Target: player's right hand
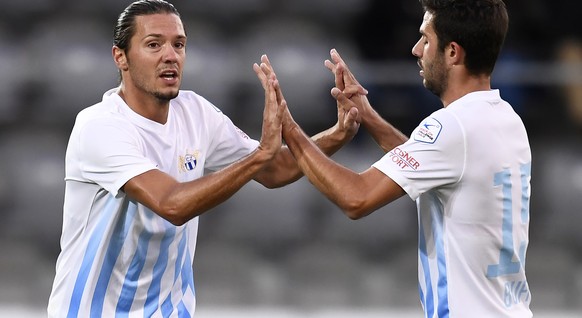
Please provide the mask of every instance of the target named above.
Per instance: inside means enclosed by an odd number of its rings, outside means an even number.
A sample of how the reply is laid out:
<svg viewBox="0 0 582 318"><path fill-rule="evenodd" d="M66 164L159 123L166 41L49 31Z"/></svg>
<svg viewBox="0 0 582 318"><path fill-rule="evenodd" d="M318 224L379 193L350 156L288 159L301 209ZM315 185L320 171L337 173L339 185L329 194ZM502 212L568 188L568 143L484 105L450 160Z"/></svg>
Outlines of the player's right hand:
<svg viewBox="0 0 582 318"><path fill-rule="evenodd" d="M282 143L282 122L283 114L287 107L285 99L278 99L278 93L281 97L279 83L275 74L271 69L270 64L267 67L264 62L268 60L265 54L261 58L262 61L260 67L256 62L253 66L253 69L257 75L265 91L265 102L263 114L262 131L259 148L260 150L264 151L272 157L281 149Z"/></svg>

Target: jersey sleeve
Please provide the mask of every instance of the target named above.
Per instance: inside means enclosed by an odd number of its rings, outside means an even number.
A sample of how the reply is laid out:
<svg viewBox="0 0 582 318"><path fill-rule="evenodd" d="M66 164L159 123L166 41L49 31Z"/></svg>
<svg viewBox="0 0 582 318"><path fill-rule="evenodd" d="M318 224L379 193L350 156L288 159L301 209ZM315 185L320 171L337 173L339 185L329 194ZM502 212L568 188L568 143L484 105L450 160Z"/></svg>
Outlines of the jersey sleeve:
<svg viewBox="0 0 582 318"><path fill-rule="evenodd" d="M458 182L462 176L464 170L466 157L465 152L465 135L459 122L454 115L441 109L423 120L419 126L414 130L409 140L403 144L393 149L372 165L385 174L402 187L413 200L417 199L420 195L434 188Z"/></svg>
<svg viewBox="0 0 582 318"><path fill-rule="evenodd" d="M79 156L81 173L84 178L98 184L113 195L117 195L122 186L130 179L149 170L156 169L156 165L145 157L143 146L137 136L137 132L132 131L133 127L122 120L115 118L102 118L86 123L79 133Z"/></svg>
<svg viewBox="0 0 582 318"><path fill-rule="evenodd" d="M208 157L206 163L206 168L214 171L219 170L248 155L258 147L259 142L251 138L234 124L231 119L226 116L222 112L218 112L216 115L221 117L217 121L211 143Z"/></svg>

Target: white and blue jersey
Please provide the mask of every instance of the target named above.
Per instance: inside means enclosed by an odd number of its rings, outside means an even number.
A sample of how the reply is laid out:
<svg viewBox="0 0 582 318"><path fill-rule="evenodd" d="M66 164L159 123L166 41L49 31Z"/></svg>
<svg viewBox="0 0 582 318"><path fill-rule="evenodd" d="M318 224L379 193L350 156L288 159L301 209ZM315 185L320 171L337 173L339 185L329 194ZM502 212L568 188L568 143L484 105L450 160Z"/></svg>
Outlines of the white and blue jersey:
<svg viewBox="0 0 582 318"><path fill-rule="evenodd" d="M510 105L501 99L498 90L472 92L430 115L415 129L408 141L392 150L373 165L396 182L417 202L419 233L418 254L420 299L427 318L533 317L529 307L531 295L524 270L526 249L528 244L531 152L525 126Z"/></svg>
<svg viewBox="0 0 582 318"><path fill-rule="evenodd" d="M180 91L179 96L171 101L167 124L161 124L149 120L132 111L117 93L117 88L105 93L101 102L80 112L73 127L66 153L65 197L61 249L56 266L56 274L48 306L48 317L192 317L195 309L196 299L192 267L198 228L198 217L181 226L174 226L141 204L129 198L120 190L129 179L152 169L159 169L183 183L202 177L205 169L218 170L253 152L259 144L241 131L221 112L201 96L189 91Z"/></svg>

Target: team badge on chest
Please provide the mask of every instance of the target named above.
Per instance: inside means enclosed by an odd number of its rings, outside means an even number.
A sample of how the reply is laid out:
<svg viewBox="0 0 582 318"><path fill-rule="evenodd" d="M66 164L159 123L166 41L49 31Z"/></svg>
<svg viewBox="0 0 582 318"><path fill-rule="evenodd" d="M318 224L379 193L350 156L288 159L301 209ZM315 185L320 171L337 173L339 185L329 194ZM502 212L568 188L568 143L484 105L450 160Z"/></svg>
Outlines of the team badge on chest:
<svg viewBox="0 0 582 318"><path fill-rule="evenodd" d="M178 161L179 159L179 163L180 171L182 172L186 172L191 171L195 169L198 162L199 155L199 151L195 151L192 153L187 152L185 156L179 156Z"/></svg>

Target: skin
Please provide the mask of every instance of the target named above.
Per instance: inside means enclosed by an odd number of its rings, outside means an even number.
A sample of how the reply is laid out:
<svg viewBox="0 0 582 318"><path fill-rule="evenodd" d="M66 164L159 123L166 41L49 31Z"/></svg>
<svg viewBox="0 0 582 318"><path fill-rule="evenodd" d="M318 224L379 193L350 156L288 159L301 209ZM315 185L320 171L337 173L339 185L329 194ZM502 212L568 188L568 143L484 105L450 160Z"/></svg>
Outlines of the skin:
<svg viewBox="0 0 582 318"><path fill-rule="evenodd" d="M289 111L285 108L283 120L283 137L296 159L301 169L313 185L340 208L350 219L359 219L371 213L377 209L403 196L406 192L396 183L373 166L361 173L357 173L335 162L323 154L309 139L293 119ZM438 51L438 39L433 28L433 14L426 12L420 27L421 37L412 49L412 54L417 57L424 86L438 94L445 107L457 99L471 92L490 89L490 79L488 75L471 75L463 65L465 52L457 42L450 42L442 53ZM373 110L366 97L367 92L357 81L337 52L332 49L331 60L325 60L325 66L334 73L336 86L332 89L331 94L338 101L338 106L352 114L369 132L384 151L388 151L408 140L405 136L382 118ZM264 63L260 66L266 75L274 74L271 64ZM277 95L281 94L277 85Z"/></svg>
<svg viewBox="0 0 582 318"><path fill-rule="evenodd" d="M412 54L418 58L418 64L421 69L420 74L423 78L423 85L441 99L444 108L454 101L469 93L476 91L485 91L491 89L490 83L491 79L489 74L472 74L468 72L464 65L465 51L457 42L449 42L442 53L438 51L438 39L433 27L433 23L434 15L429 12L425 12L422 23L419 30L421 37L412 49Z"/></svg>
<svg viewBox="0 0 582 318"><path fill-rule="evenodd" d="M254 152L229 166L221 170L189 182L181 183L162 171L151 170L129 180L121 189L131 198L143 204L159 215L175 225L180 225L214 207L230 197L245 184L253 179L268 187L278 187L299 179L303 175L289 149L282 146L281 132L283 114L286 108L286 103L279 101L277 93L278 82L274 76L265 76L255 64L254 69L265 91L265 103L260 144ZM179 92L186 53L185 50L187 38L180 18L173 14L155 14L136 17L136 34L132 37L130 48L126 51L114 46L112 50L113 59L121 74L122 79L119 94L133 111L160 124L165 124L168 117L170 102ZM355 118L348 116L338 108L338 121L335 126L313 137L313 142L330 156L354 136L358 128Z"/></svg>

